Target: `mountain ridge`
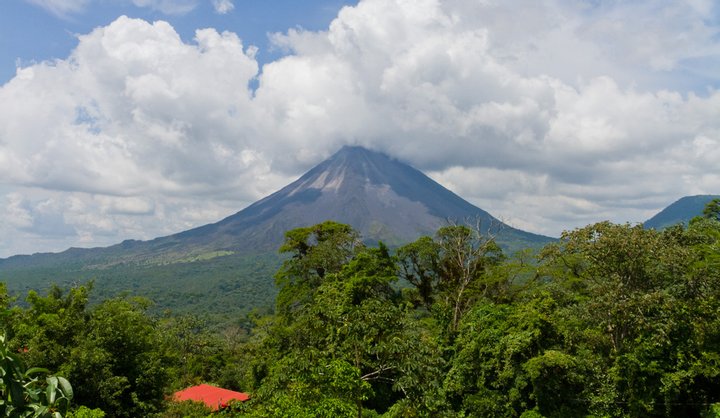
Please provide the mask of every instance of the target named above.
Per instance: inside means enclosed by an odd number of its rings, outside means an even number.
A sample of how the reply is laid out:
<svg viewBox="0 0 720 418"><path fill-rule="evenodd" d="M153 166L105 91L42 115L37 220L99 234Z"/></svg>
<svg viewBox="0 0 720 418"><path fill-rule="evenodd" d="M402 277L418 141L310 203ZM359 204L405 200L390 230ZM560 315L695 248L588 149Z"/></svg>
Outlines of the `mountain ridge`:
<svg viewBox="0 0 720 418"><path fill-rule="evenodd" d="M666 227L680 223L687 224L693 217L702 215L705 207L712 199L720 199L720 195L692 195L682 197L669 205L652 217L643 223L645 228L662 229Z"/></svg>

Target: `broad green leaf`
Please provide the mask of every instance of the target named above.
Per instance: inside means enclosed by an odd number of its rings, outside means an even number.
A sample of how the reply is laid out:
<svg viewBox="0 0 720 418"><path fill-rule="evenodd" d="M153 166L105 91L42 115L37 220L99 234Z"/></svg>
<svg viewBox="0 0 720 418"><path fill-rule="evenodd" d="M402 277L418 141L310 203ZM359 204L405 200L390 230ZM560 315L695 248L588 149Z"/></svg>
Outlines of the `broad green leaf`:
<svg viewBox="0 0 720 418"><path fill-rule="evenodd" d="M34 367L29 369L25 372L25 376L30 377L37 374L49 374L50 372L48 369L39 367Z"/></svg>
<svg viewBox="0 0 720 418"><path fill-rule="evenodd" d="M57 378L53 377L50 377L46 379L47 383L46 392L46 397L48 405L52 405L55 403L57 383Z"/></svg>
<svg viewBox="0 0 720 418"><path fill-rule="evenodd" d="M74 395L72 387L69 381L66 378L59 376L57 377L58 381L58 385L64 396L69 399L72 399Z"/></svg>

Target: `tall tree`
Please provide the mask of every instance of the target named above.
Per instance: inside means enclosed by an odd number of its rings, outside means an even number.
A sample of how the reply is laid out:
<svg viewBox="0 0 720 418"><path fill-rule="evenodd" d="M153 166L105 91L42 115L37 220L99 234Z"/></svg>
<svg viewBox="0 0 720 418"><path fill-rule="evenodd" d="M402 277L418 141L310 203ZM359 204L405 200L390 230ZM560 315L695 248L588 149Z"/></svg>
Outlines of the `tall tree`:
<svg viewBox="0 0 720 418"><path fill-rule="evenodd" d="M703 211L703 216L708 219L720 220L720 199L717 198L710 201L705 207Z"/></svg>
<svg viewBox="0 0 720 418"><path fill-rule="evenodd" d="M279 248L280 254L287 254L291 257L284 261L282 266L275 276L275 282L279 289L277 300L277 312L287 318L291 318L293 313L311 300L315 290L319 287L326 275L336 273L352 258L358 248L362 247L358 233L349 226L331 221L327 221L310 227L299 228L286 232L284 244Z"/></svg>
<svg viewBox="0 0 720 418"><path fill-rule="evenodd" d="M412 243L398 249L401 276L416 288L423 303L427 306L435 305L436 309L445 319L450 334L455 332L463 316L479 298L496 296L506 279L493 275L492 269L504 259L502 251L491 236L485 236L475 229L462 225L451 225L439 229L434 239L423 237Z"/></svg>
<svg viewBox="0 0 720 418"><path fill-rule="evenodd" d="M683 416L699 414L700 404L716 399L718 369L708 353L717 352L717 346L711 343L717 334L708 332L714 325L708 309L717 308L717 298L706 284L717 283L717 270L706 268L700 276L695 273L697 266L705 264L697 243L702 233L677 227L661 232L646 230L641 226L619 225L603 222L563 234L560 244L548 247L544 253L543 270L569 294L568 303L558 311L557 324L568 344L565 349L575 353L586 353L584 363L596 365L591 381L586 382L586 395L593 413L601 414L660 415Z"/></svg>
<svg viewBox="0 0 720 418"><path fill-rule="evenodd" d="M427 309L431 309L435 300L438 283L440 279L440 255L441 251L440 247L431 237L423 236L413 242L400 247L397 251L397 255L400 277L408 282L415 287L421 302Z"/></svg>
<svg viewBox="0 0 720 418"><path fill-rule="evenodd" d="M13 336L11 343L23 352L23 356L28 364L32 364L52 370L60 370L69 357L71 350L81 339L90 315L87 309L89 292L92 286L76 286L66 291L53 285L44 296L34 291L29 291L26 300L28 305L27 309L16 311L11 332Z"/></svg>
<svg viewBox="0 0 720 418"><path fill-rule="evenodd" d="M266 360L268 365L256 398L256 414L278 416L361 416L365 410L383 412L391 408L406 410L427 409L432 402L416 402L406 405L395 405L404 398L421 400L426 392L422 389L437 379L439 356L435 350L433 339L425 333L414 318L410 308L391 284L397 280L396 262L386 247L357 249L355 244L343 247L355 240L356 234L345 228L335 228L340 234L341 251L322 250L341 262L330 270L323 268L323 274L318 274L314 263L301 265L311 267L309 272L294 270L294 278L309 277L316 282L310 295L294 292L303 302L294 304L293 315L277 321L264 337L265 351L275 355ZM304 237L299 247L307 250L303 257L312 257L313 247L302 245ZM280 286L296 286L297 282L279 281ZM291 268L297 268L301 263L293 263ZM300 236L305 237L305 231L299 231Z"/></svg>
<svg viewBox="0 0 720 418"><path fill-rule="evenodd" d="M163 391L168 377L162 345L155 321L146 314L148 302L142 299L112 299L104 302L94 308L84 333L77 345L73 347L67 362L63 367L67 374L76 384L76 396L78 403L95 408L100 408L111 417L128 417L147 416L160 410L164 399Z"/></svg>

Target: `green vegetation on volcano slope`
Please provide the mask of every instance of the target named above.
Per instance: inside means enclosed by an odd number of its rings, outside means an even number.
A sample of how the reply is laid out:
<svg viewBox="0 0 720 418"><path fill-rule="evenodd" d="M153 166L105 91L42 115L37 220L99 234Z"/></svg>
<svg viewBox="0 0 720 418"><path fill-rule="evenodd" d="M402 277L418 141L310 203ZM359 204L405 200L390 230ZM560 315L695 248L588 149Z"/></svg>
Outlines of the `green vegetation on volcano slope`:
<svg viewBox="0 0 720 418"><path fill-rule="evenodd" d="M205 259L201 256L191 262L155 263L140 264L136 263L113 264L103 268L84 268L80 265L68 265L64 268L39 268L21 266L14 269L4 269L0 280L5 281L11 294L22 295L31 290L45 290L54 284L66 288L82 283L94 281L93 303L125 294L143 296L153 302L151 312L171 311L178 314L210 315L220 322L256 310L267 311L272 309L276 292L272 279L273 273L282 262L276 254L249 256L232 254Z"/></svg>
<svg viewBox="0 0 720 418"><path fill-rule="evenodd" d="M704 209L709 203L715 199L720 199L720 195L697 195L695 196L686 196L680 199L668 206L651 218L647 220L644 224L646 228L663 229L667 227L681 223L687 225L692 218L702 215Z"/></svg>

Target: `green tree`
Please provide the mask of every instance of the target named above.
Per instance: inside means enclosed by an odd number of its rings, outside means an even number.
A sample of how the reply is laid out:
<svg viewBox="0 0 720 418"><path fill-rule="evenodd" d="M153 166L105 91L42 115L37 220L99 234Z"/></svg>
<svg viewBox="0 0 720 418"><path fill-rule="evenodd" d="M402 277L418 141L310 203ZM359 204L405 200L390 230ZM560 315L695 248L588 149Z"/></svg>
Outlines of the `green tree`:
<svg viewBox="0 0 720 418"><path fill-rule="evenodd" d="M160 410L163 402L164 388L168 375L160 337L157 332L156 323L145 313L149 302L137 298L133 299L113 299L105 301L94 308L82 337L72 349L69 358L63 368L76 384L76 397L79 404L105 411L109 417L129 417L146 416Z"/></svg>
<svg viewBox="0 0 720 418"><path fill-rule="evenodd" d="M80 406L79 408L74 411L69 412L67 416L69 418L105 418L106 414L102 410L98 409L91 409L84 406Z"/></svg>
<svg viewBox="0 0 720 418"><path fill-rule="evenodd" d="M194 418L209 417L213 416L213 411L202 402L188 401L179 402L173 401L169 401L167 406L160 416L163 418L183 418L190 417Z"/></svg>
<svg viewBox="0 0 720 418"><path fill-rule="evenodd" d="M585 384L584 398L589 402L591 412L600 415L667 416L690 416L699 414L700 405L715 402L718 388L717 346L716 315L710 313L719 309L717 296L718 270L713 264L714 228L699 230L701 224L706 225L706 221L695 221L687 231L680 226L661 232L646 230L641 226L619 225L603 222L563 234L561 244L549 246L544 253L543 272L566 293L564 307L558 311L556 323L565 340L565 351L582 357L584 363L593 370Z"/></svg>
<svg viewBox="0 0 720 418"><path fill-rule="evenodd" d="M279 314L289 318L306 303L310 303L315 290L319 287L326 275L336 273L352 258L358 248L362 247L358 233L349 226L331 221L327 221L310 227L294 229L286 232L284 242L279 251L290 256L284 263L275 276L275 282L279 289L276 305L276 310Z"/></svg>
<svg viewBox="0 0 720 418"><path fill-rule="evenodd" d="M440 259L441 247L430 237L424 236L413 242L400 247L397 251L397 255L400 277L415 287L418 293L420 301L426 309L430 310L435 300L438 283L440 279Z"/></svg>
<svg viewBox="0 0 720 418"><path fill-rule="evenodd" d="M585 365L563 350L563 340L555 325L558 303L552 293L539 286L511 304L497 304L487 300L477 303L463 319L454 346L457 353L451 360L451 366L444 383L449 400L456 411L473 416L514 417L529 411L536 411L543 416L582 416L586 414L586 405L567 401L580 397L587 369Z"/></svg>
<svg viewBox="0 0 720 418"><path fill-rule="evenodd" d="M211 330L209 322L196 316L184 315L182 316L172 316L165 318L157 325L165 356L165 368L170 373L172 386L176 390L209 381L215 381L220 370L226 367L231 366L226 359L234 353L226 348L217 331Z"/></svg>
<svg viewBox="0 0 720 418"><path fill-rule="evenodd" d="M73 287L67 292L54 285L44 296L30 290L27 297L28 308L15 307L10 317L11 345L27 363L48 369L56 370L76 384L75 397L76 403L103 410L111 417L126 417L144 416L159 410L163 401L163 392L168 376L169 363L158 330L156 322L147 315L148 302L141 299L110 299L92 308L87 307L90 287L83 286Z"/></svg>
<svg viewBox="0 0 720 418"><path fill-rule="evenodd" d="M720 199L717 198L710 201L705 207L703 211L703 216L708 219L720 220Z"/></svg>
<svg viewBox="0 0 720 418"><path fill-rule="evenodd" d="M78 286L66 291L54 285L50 288L44 297L33 290L29 291L26 300L29 308L15 312L11 331L13 335L11 344L24 352L23 356L28 364L32 364L52 370L60 370L62 366L66 362L72 348L78 341L85 329L89 316L87 309L88 296L92 286Z"/></svg>
<svg viewBox="0 0 720 418"><path fill-rule="evenodd" d="M395 411L429 411L437 400L424 396L440 372L439 355L432 336L424 331L412 314L412 305L406 304L392 284L397 280L397 262L382 243L378 248L361 248L356 244L357 234L347 227L332 224L335 236L322 235L318 242L334 245L339 243L340 248L324 248L316 253L316 246L306 246L308 229L288 232L287 237L300 236L294 243L298 256L285 265L279 276L285 279L287 272L292 271L292 280L279 280L280 293L287 285L296 291L286 293L285 304L293 307L293 315L275 321L264 336L263 343L265 353L274 353L266 358L265 372L255 399L245 406L259 416L359 416L387 411L391 408ZM312 257L330 253L331 260L318 272L318 262L309 262ZM297 283L311 283L306 292L298 292ZM397 404L404 399L414 400L408 404Z"/></svg>
<svg viewBox="0 0 720 418"><path fill-rule="evenodd" d="M438 229L434 241L427 237L423 237L412 243L398 249L401 276L416 288L425 306L434 305L437 311L443 316L450 334L455 332L463 316L478 299L485 298L494 298L498 296L506 282L505 278L494 275L492 269L500 264L504 257L501 250L492 237L482 235L479 231L463 225L452 225Z"/></svg>
<svg viewBox="0 0 720 418"><path fill-rule="evenodd" d="M0 282L0 312L2 312L4 317L9 314L8 309L11 302L11 299L7 291L7 287L4 282Z"/></svg>

